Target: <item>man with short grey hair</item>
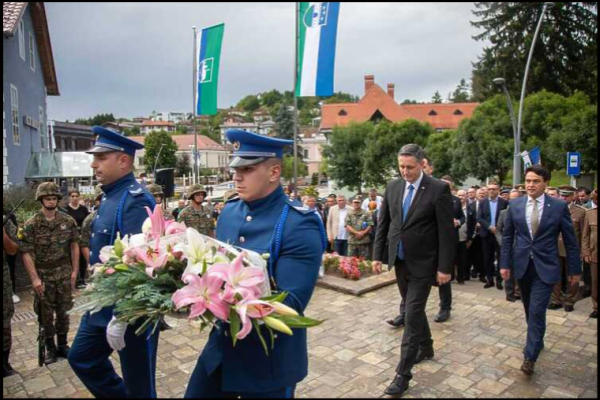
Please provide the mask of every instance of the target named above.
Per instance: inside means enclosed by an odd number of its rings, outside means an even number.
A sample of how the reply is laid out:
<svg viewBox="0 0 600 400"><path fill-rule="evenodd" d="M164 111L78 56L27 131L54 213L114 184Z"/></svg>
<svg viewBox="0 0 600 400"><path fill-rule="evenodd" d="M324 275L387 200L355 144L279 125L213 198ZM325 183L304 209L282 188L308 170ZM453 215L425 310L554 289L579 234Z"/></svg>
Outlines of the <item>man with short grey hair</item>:
<svg viewBox="0 0 600 400"><path fill-rule="evenodd" d="M417 145L411 144L403 147L398 156L399 168L402 178L393 181L388 184L379 216L379 222L374 250L373 270L377 273L381 271L385 248L389 236L389 254L388 265L394 265L401 294L406 300L405 328L401 351L401 359L396 371L396 376L390 386L385 390L386 395L400 396L408 390L414 365L422 361L430 359L434 356L433 340L425 309L433 285L436 281L440 286L450 281L454 263L456 231L453 222L453 202L450 188L446 183L425 175L423 171L425 154L422 148Z"/></svg>

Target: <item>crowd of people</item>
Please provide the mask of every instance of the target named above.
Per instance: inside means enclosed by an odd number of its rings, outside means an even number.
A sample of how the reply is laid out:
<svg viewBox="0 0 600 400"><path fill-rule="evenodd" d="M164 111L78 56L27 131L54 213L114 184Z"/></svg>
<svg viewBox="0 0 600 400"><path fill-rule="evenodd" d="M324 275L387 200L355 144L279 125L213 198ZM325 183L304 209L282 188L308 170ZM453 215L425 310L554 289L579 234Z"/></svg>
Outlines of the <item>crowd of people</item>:
<svg viewBox="0 0 600 400"><path fill-rule="evenodd" d="M63 197L58 186L50 182L39 185L36 195L41 210L17 232L17 225L10 222L4 226L3 333L4 377L16 374L9 362L12 343L11 320L14 310L14 271L8 267L7 258L20 252L35 293L35 311L43 315L47 366L67 357L73 370L95 397L121 398L129 395L156 398L156 357L160 330L138 337L109 308L83 317L72 350L67 342L74 291L86 284L88 268L99 263L100 249L113 243L118 234L139 233L148 209L160 204L165 206L165 218L177 220L205 235L271 254L272 283L290 293L289 305L301 313L306 309L315 287L321 257L324 251L371 260L374 273L381 273L383 263L394 269L401 299L398 314L386 322L394 329L404 328L401 357L394 380L385 393L397 397L407 392L414 365L434 357L433 339L424 309L433 285L439 287L440 309L434 321L441 323L452 317L452 280L462 286L468 281L479 281L484 289L505 290L507 302L523 301L528 332L522 371L530 376L544 344L546 309L572 312L578 299L593 296L592 318L597 318L597 191L569 186L549 187L550 175L542 166L527 169L524 185L506 188L493 181L482 187L457 188L452 177L433 178L434 166L418 145L405 145L399 152L399 169L403 178L391 181L382 195L374 188L364 198L360 193L348 199L342 194L330 194L322 204L316 196L305 195L299 203L285 195L281 183L283 149L290 141L266 138L239 130L227 135L238 149L230 167L235 169L236 190L227 193L222 201L213 205L207 189L201 185L190 186L176 208L168 211L162 186L135 181L132 160L140 145L103 128L97 128L101 138L89 152L94 155L93 167L102 185L97 187L91 207L85 206L78 190L72 189L62 209L58 206ZM213 331L188 387L188 397L211 398L229 393L289 397L308 372L307 334L303 330L291 339L280 339L272 358L265 358L258 346L249 345L242 350L219 350L231 343L226 333ZM122 359L123 379L116 374L108 357L117 350ZM243 358L257 368L238 368ZM114 151L116 141L124 151ZM271 246L279 242L281 249Z"/></svg>

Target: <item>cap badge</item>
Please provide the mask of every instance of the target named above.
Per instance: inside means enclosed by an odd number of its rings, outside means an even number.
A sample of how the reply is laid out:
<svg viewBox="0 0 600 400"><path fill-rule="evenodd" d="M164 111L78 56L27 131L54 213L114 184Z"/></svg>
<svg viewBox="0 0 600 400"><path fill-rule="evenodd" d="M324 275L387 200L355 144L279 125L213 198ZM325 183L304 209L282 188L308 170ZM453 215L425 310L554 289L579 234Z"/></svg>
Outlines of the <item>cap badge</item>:
<svg viewBox="0 0 600 400"><path fill-rule="evenodd" d="M239 151L241 147L241 143L239 141L235 141L233 144L233 146L234 150Z"/></svg>

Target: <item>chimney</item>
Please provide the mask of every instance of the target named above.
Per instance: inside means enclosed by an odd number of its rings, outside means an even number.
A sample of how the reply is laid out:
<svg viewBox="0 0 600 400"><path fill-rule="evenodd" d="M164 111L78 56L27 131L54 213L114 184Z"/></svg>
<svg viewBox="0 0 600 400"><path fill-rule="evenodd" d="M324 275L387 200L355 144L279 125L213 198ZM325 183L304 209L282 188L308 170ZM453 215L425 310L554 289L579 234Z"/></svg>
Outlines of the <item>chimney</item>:
<svg viewBox="0 0 600 400"><path fill-rule="evenodd" d="M390 83L387 87L387 92L390 97L395 100L395 84Z"/></svg>
<svg viewBox="0 0 600 400"><path fill-rule="evenodd" d="M368 92L375 83L375 80L374 75L366 75L365 78L365 94Z"/></svg>

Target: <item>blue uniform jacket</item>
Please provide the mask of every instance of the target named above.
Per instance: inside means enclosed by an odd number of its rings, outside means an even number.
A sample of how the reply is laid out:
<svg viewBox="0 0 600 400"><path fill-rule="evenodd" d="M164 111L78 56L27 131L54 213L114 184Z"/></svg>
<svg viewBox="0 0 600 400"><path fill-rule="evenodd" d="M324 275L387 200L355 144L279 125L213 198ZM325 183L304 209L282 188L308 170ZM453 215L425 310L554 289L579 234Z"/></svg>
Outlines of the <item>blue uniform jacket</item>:
<svg viewBox="0 0 600 400"><path fill-rule="evenodd" d="M156 204L152 195L137 182L132 172L111 185L102 185L104 195L100 206L92 225L92 233L90 241L90 261L91 265L101 262L99 258L101 248L113 245L119 231L122 236L142 233L142 226L148 215L145 206L153 210ZM97 326L107 326L113 315L113 308L107 308L90 316L90 323Z"/></svg>
<svg viewBox="0 0 600 400"><path fill-rule="evenodd" d="M217 224L217 238L222 241L263 254L269 253L274 234L275 227L286 205L290 205L290 209L282 237L280 254L274 272L279 291L290 293L285 303L300 313L304 312L314 292L324 250L322 221L315 213L299 208L300 204L291 202L284 193L281 187L264 199L249 203L239 200L229 201L222 213ZM221 365L223 378L222 391L242 393L264 393L294 386L308 375L308 347L306 330L294 330L293 336L278 333L274 350L270 350L267 356L255 330L248 337L238 342L234 349L229 332L229 325L222 323L222 329L214 329L200 359L209 376ZM263 333L268 339L268 332L262 328Z"/></svg>
<svg viewBox="0 0 600 400"><path fill-rule="evenodd" d="M571 214L567 202L545 195L545 207L537 234L532 239L526 219L526 210L528 197L521 198L513 200L509 208L504 229L502 242L501 269L509 269L511 258L514 265L515 278L521 280L526 274L530 260L533 260L537 273L546 284L555 284L561 281L561 270L559 262L558 237L562 233L567 251L568 275L580 275L582 271L579 248L572 222Z"/></svg>

